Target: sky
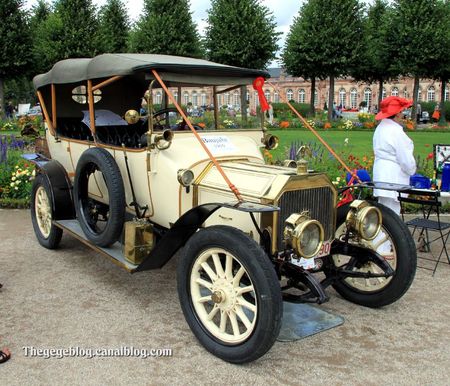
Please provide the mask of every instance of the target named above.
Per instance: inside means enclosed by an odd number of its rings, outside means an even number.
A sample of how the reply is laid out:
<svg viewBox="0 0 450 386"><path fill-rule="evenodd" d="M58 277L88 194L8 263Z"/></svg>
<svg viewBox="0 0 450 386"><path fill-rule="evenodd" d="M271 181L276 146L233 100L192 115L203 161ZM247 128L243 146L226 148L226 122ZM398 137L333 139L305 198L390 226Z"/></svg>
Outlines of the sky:
<svg viewBox="0 0 450 386"><path fill-rule="evenodd" d="M262 0L261 3L266 6L273 14L275 18L277 26L277 31L282 33L278 43L281 49L284 47L285 39L295 16L297 16L301 5L304 1L302 0ZM206 21L207 11L210 7L210 0L190 0L192 15L194 23L196 23L199 33L202 34L206 26ZM131 20L134 21L138 19L143 7L143 0L125 0L124 2ZM37 3L37 0L25 0L25 4L26 8L30 8ZM106 3L106 0L93 0L94 4L100 7ZM272 66L276 65L276 61L270 65ZM366 3L372 0L365 0Z"/></svg>

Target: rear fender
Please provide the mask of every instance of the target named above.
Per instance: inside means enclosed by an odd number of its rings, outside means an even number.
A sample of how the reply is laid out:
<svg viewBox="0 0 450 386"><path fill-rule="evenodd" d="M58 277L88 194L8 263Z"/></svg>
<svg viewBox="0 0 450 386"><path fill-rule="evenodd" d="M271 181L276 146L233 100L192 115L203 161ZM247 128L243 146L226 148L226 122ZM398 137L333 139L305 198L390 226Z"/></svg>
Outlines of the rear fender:
<svg viewBox="0 0 450 386"><path fill-rule="evenodd" d="M75 213L73 201L72 185L67 173L63 166L57 160L48 160L39 155L40 156L34 159L30 157L26 157L27 160L35 164L37 168L37 172L44 176L47 180L51 189L51 198L53 213L53 220L58 220L75 219Z"/></svg>

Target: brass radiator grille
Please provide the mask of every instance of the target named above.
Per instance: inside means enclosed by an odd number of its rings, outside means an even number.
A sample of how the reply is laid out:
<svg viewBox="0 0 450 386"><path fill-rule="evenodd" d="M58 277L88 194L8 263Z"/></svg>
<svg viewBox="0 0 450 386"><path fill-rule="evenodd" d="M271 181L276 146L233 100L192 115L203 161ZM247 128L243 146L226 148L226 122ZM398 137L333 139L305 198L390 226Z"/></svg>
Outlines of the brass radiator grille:
<svg viewBox="0 0 450 386"><path fill-rule="evenodd" d="M282 247L283 233L285 221L291 213L300 213L307 210L311 218L320 221L324 228L326 241L334 237L335 219L334 195L331 187L319 187L292 191L288 191L282 194L278 202L280 209L278 220L277 233L277 246L279 251Z"/></svg>

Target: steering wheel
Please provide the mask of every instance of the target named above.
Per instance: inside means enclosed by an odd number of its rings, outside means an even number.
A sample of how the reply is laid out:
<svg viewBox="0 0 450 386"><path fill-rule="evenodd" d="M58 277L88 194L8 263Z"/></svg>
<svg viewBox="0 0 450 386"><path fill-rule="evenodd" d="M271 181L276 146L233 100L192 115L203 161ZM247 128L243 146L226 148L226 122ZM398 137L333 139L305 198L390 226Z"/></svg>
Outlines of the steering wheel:
<svg viewBox="0 0 450 386"><path fill-rule="evenodd" d="M165 129L171 129L170 122L170 113L174 113L179 114L176 108L170 107L171 108L167 108L156 111L153 115L153 119L154 129L156 131L161 131ZM144 125L149 123L147 119L144 121Z"/></svg>
<svg viewBox="0 0 450 386"><path fill-rule="evenodd" d="M170 129L176 131L191 130L184 119L179 123L175 127L170 125L170 113L175 113L179 115L178 109L171 107L163 109L156 111L153 115L153 122L155 131L162 131L166 129ZM193 125L196 130L203 130L203 128L197 125ZM148 119L144 119L143 126L148 125Z"/></svg>

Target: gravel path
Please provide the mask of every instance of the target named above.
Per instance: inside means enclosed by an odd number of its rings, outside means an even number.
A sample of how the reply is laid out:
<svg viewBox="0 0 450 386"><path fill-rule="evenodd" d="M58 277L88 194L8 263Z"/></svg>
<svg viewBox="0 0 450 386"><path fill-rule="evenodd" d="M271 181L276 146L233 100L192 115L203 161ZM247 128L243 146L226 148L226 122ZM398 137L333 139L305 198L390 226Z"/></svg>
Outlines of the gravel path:
<svg viewBox="0 0 450 386"><path fill-rule="evenodd" d="M73 385L128 384L139 385L238 384L321 385L448 385L450 377L450 265L442 264L433 278L429 271L420 269L410 290L399 302L382 309L366 309L347 302L330 289L331 300L322 308L345 317L345 323L341 326L297 342L277 343L262 359L244 366L230 365L211 355L198 343L186 324L178 303L175 274L176 258L161 270L131 275L69 236L64 234L60 249L52 251L42 248L35 239L28 210L0 210L0 282L5 285L0 291L0 347L8 346L14 355L9 362L0 365L0 385L41 385L56 384ZM70 348L119 349L122 345L140 350L168 348L174 352L171 357L138 358L134 357L66 357L61 359L25 356L33 349Z"/></svg>

